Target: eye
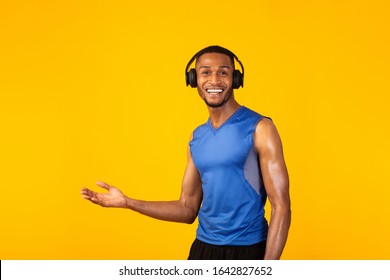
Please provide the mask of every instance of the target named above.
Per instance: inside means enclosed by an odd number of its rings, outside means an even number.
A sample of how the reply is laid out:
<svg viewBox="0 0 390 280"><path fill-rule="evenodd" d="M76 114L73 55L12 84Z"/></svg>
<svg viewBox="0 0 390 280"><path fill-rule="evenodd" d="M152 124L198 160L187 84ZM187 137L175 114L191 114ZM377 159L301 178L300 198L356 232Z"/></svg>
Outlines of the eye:
<svg viewBox="0 0 390 280"><path fill-rule="evenodd" d="M219 75L222 76L226 76L227 74L227 72L226 71L223 71L219 72Z"/></svg>
<svg viewBox="0 0 390 280"><path fill-rule="evenodd" d="M209 75L209 71L207 70L203 70L205 71L201 71L201 75Z"/></svg>

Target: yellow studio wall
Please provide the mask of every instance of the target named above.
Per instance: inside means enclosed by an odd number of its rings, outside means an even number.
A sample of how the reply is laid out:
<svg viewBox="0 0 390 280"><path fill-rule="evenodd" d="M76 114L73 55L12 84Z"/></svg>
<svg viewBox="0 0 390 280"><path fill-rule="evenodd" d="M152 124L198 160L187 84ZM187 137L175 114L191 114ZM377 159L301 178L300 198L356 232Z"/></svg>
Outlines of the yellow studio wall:
<svg viewBox="0 0 390 280"><path fill-rule="evenodd" d="M293 220L283 259L390 259L390 217L389 141L389 4L385 1L255 1L196 2L170 1L139 2L126 1L0 1L0 122L1 128L0 259L185 259L195 235L196 226L158 221L127 210L101 208L80 198L79 189L85 185L96 190L95 181L102 180L121 188L128 196L148 200L169 200L178 198L186 160L185 150L192 130L207 119L207 110L194 89L185 88L184 67L195 52L208 45L219 44L234 51L245 66L245 87L236 91L238 102L273 118L281 135L290 176Z"/></svg>

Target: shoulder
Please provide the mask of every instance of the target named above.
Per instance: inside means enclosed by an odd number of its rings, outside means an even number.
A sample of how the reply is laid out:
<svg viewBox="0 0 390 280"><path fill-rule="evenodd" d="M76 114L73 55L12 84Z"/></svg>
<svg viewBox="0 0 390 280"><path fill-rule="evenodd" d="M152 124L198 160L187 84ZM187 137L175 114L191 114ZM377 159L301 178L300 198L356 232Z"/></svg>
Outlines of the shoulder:
<svg viewBox="0 0 390 280"><path fill-rule="evenodd" d="M201 137L206 133L207 129L207 123L204 123L195 128L192 133L190 137L190 143L194 141L194 139L197 139Z"/></svg>
<svg viewBox="0 0 390 280"><path fill-rule="evenodd" d="M205 124L202 124L196 127L193 131L192 135L193 135L201 133L207 129L207 123L203 123Z"/></svg>
<svg viewBox="0 0 390 280"><path fill-rule="evenodd" d="M242 114L248 117L260 117L260 118L264 117L264 116L253 110L245 106L242 106Z"/></svg>
<svg viewBox="0 0 390 280"><path fill-rule="evenodd" d="M240 120L247 125L251 129L251 133L255 132L257 125L266 117L261 114L255 111L244 106L242 106L242 108L238 118Z"/></svg>
<svg viewBox="0 0 390 280"><path fill-rule="evenodd" d="M256 127L256 133L264 133L276 131L276 127L273 122L269 117L265 117L263 115L261 119L258 123Z"/></svg>
<svg viewBox="0 0 390 280"><path fill-rule="evenodd" d="M255 146L258 152L259 152L265 149L267 150L269 149L273 149L278 147L281 146L281 142L279 134L275 125L271 119L266 117L264 117L258 123L255 130L254 137Z"/></svg>
<svg viewBox="0 0 390 280"><path fill-rule="evenodd" d="M256 120L256 126L262 119L266 118L272 121L271 118L268 117L251 109L244 106L243 105L242 115L248 118Z"/></svg>

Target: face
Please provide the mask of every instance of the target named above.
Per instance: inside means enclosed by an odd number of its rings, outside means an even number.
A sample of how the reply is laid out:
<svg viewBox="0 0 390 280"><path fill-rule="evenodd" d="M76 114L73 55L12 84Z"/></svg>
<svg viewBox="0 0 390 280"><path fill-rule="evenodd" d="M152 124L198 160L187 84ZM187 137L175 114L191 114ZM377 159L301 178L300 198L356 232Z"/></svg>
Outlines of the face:
<svg viewBox="0 0 390 280"><path fill-rule="evenodd" d="M229 101L233 94L233 89L232 87L234 66L229 56L219 53L206 53L199 57L196 62L197 82L197 86L198 92L201 97L209 107L216 108L221 107Z"/></svg>

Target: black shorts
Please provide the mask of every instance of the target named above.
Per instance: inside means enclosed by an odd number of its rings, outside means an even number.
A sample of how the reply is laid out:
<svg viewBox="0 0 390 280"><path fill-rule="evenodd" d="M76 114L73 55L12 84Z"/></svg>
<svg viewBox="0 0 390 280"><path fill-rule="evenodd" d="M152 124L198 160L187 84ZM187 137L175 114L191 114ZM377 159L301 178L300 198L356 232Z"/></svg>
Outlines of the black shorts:
<svg viewBox="0 0 390 280"><path fill-rule="evenodd" d="M263 260L265 255L266 241L247 246L224 246L212 245L201 241L196 238L192 245L189 253L188 260Z"/></svg>

